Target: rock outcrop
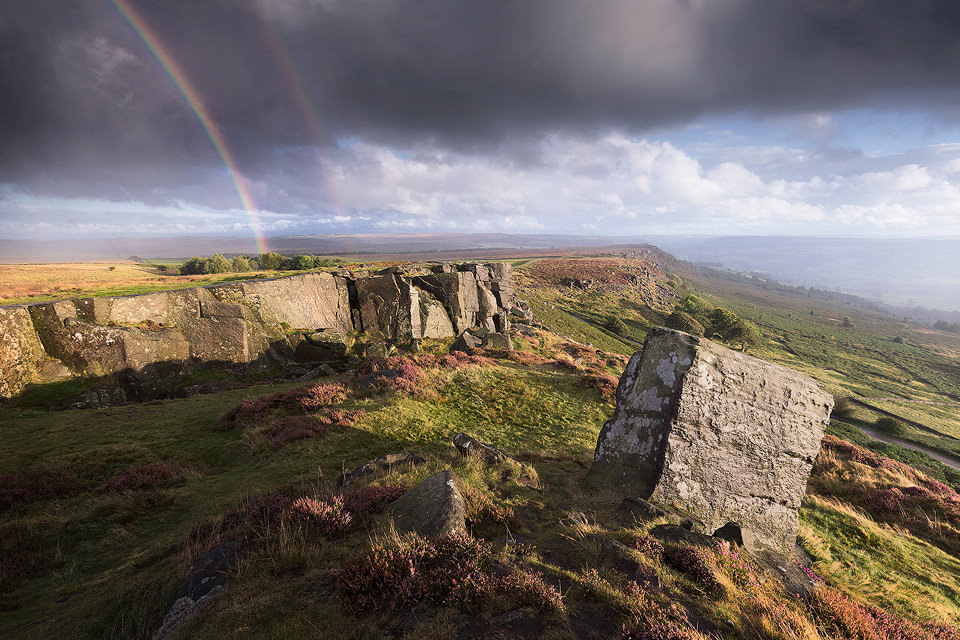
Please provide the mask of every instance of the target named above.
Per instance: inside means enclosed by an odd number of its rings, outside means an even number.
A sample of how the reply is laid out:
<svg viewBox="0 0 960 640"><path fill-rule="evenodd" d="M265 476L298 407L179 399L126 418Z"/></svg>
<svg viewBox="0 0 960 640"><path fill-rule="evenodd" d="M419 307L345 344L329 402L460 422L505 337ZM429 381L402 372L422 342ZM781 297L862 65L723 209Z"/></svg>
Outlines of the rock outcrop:
<svg viewBox="0 0 960 640"><path fill-rule="evenodd" d="M147 399L172 395L184 374L199 368L212 368L245 374L292 362L307 363L343 358L358 333L367 336L389 353L394 343L413 344L425 338L450 338L467 329L507 332L508 310L513 303L512 272L508 264L459 264L394 266L376 273L340 271L304 274L121 297L88 298L0 308L0 399L15 396L30 382L48 380L50 373L103 377L128 400Z"/></svg>
<svg viewBox="0 0 960 640"><path fill-rule="evenodd" d="M797 511L834 402L811 378L682 332L657 327L649 332L642 351L632 357L618 385L616 411L600 432L593 465L588 476L589 482L686 512L693 517L696 527L709 535L726 526L738 528L747 547L789 550L794 547L798 524Z"/></svg>
<svg viewBox="0 0 960 640"><path fill-rule="evenodd" d="M388 510L394 520L396 530L404 532L415 532L425 536L442 536L450 533L466 531L465 519L466 503L457 485L457 477L451 470L443 470L432 475L405 493L389 505Z"/></svg>

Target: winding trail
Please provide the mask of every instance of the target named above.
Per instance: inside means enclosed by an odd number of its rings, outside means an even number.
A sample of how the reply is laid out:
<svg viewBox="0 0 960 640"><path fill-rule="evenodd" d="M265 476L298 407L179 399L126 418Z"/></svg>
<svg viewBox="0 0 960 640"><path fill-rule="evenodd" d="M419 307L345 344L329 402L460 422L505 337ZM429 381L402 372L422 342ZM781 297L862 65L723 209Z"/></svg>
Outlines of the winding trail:
<svg viewBox="0 0 960 640"><path fill-rule="evenodd" d="M862 430L868 437L875 441L898 445L904 448L923 453L951 468L960 470L960 463L956 460L930 450L918 445L895 438L886 434L883 434L861 426L857 427Z"/></svg>

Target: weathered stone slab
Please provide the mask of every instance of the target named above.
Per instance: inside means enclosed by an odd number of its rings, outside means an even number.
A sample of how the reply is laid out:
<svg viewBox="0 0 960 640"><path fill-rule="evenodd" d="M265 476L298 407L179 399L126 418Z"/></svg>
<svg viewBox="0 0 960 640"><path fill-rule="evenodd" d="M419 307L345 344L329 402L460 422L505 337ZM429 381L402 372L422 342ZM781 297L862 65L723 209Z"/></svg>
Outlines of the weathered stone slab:
<svg viewBox="0 0 960 640"><path fill-rule="evenodd" d="M366 462L349 472L340 475L336 486L345 488L357 480L373 474L388 471L398 466L406 464L413 466L419 466L427 461L419 455L408 453L391 453Z"/></svg>
<svg viewBox="0 0 960 640"><path fill-rule="evenodd" d="M172 292L158 292L146 294L113 298L109 308L109 320L118 324L135 325L149 320L158 324L166 324L170 322L170 297ZM105 303L94 302L93 314L95 322L104 322L98 317L108 310Z"/></svg>
<svg viewBox="0 0 960 640"><path fill-rule="evenodd" d="M17 394L31 381L39 369L39 364L45 356L41 343L35 331L28 310L23 307L11 307L9 308L0 308L0 397L7 398Z"/></svg>
<svg viewBox="0 0 960 640"><path fill-rule="evenodd" d="M587 478L593 483L684 510L694 517L707 534L730 524L744 530L743 540L785 551L794 547L798 525L797 512L834 400L806 376L726 348L705 339L669 329L655 327L648 334L643 351L632 356L617 388L617 410L600 432L593 466Z"/></svg>
<svg viewBox="0 0 960 640"><path fill-rule="evenodd" d="M422 326L422 337L439 339L451 337L455 335L454 328L447 312L442 303L436 300L423 300L424 296L429 295L425 293L421 295L421 307L423 319Z"/></svg>
<svg viewBox="0 0 960 640"><path fill-rule="evenodd" d="M476 318L480 308L476 279L473 273L460 271L456 272L432 274L413 278L413 284L425 290L442 303L448 312L457 334L476 326Z"/></svg>
<svg viewBox="0 0 960 640"><path fill-rule="evenodd" d="M276 279L238 283L242 288L242 297L235 301L245 304L259 313L264 322L272 324L285 323L294 329L335 329L343 333L351 333L354 329L346 278L325 273L311 273Z"/></svg>
<svg viewBox="0 0 960 640"><path fill-rule="evenodd" d="M465 518L466 509L464 499L456 485L456 476L451 470L445 470L436 473L411 489L389 505L388 510L392 516L397 530L405 532L414 531L425 536L441 536L449 533L466 531Z"/></svg>
<svg viewBox="0 0 960 640"><path fill-rule="evenodd" d="M422 337L419 297L417 289L401 276L391 274L378 277L357 279L356 287L363 329L370 337L406 341Z"/></svg>

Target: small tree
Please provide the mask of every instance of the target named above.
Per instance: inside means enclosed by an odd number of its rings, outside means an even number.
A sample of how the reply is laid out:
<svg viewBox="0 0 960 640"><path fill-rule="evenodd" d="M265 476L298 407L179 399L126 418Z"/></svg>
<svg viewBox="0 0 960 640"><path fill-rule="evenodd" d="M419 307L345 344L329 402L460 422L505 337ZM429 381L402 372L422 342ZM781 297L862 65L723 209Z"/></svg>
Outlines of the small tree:
<svg viewBox="0 0 960 640"><path fill-rule="evenodd" d="M179 271L180 275L200 275L205 273L205 269L204 258L197 256L188 260L180 266Z"/></svg>
<svg viewBox="0 0 960 640"><path fill-rule="evenodd" d="M249 260L245 257L241 256L233 257L232 264L232 271L238 273L247 272L251 271L251 265Z"/></svg>
<svg viewBox="0 0 960 640"><path fill-rule="evenodd" d="M834 396L834 406L831 412L831 418L846 419L853 417L855 410L855 406L853 402L849 397L841 396Z"/></svg>
<svg viewBox="0 0 960 640"><path fill-rule="evenodd" d="M698 320L688 313L679 310L675 310L665 319L665 325L670 328L685 332L697 336L704 336L705 330L703 326Z"/></svg>
<svg viewBox="0 0 960 640"><path fill-rule="evenodd" d="M205 266L205 273L212 274L227 273L232 271L232 263L221 254L215 254L208 259Z"/></svg>
<svg viewBox="0 0 960 640"><path fill-rule="evenodd" d="M268 270L276 270L280 269L285 259L283 256L275 252L270 252L266 253L261 253L258 259L261 269Z"/></svg>
<svg viewBox="0 0 960 640"><path fill-rule="evenodd" d="M906 431L905 426L899 421L890 417L882 417L875 420L874 427L878 430L894 435L903 435Z"/></svg>
<svg viewBox="0 0 960 640"><path fill-rule="evenodd" d="M845 328L853 328L854 324L852 320L849 316L844 316L841 321L841 326Z"/></svg>
<svg viewBox="0 0 960 640"><path fill-rule="evenodd" d="M316 261L314 257L310 255L296 255L289 259L288 263L284 268L292 270L302 270L311 269L316 266Z"/></svg>
<svg viewBox="0 0 960 640"><path fill-rule="evenodd" d="M620 318L616 316L611 316L606 323L606 328L613 333L620 336L627 336L630 332L628 325Z"/></svg>

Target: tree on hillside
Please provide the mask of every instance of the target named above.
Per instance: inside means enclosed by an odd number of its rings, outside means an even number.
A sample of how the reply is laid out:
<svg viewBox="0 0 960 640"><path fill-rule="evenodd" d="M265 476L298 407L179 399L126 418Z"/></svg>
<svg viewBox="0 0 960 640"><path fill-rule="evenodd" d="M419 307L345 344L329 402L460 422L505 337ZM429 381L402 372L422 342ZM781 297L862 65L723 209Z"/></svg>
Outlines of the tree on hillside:
<svg viewBox="0 0 960 640"><path fill-rule="evenodd" d="M197 256L188 260L181 265L178 272L182 275L201 275L205 273L205 258Z"/></svg>
<svg viewBox="0 0 960 640"><path fill-rule="evenodd" d="M606 328L613 333L620 336L628 336L630 332L628 325L620 318L616 316L611 316L606 323Z"/></svg>
<svg viewBox="0 0 960 640"><path fill-rule="evenodd" d="M841 321L841 326L847 328L851 328L855 327L853 322L849 316L844 316Z"/></svg>
<svg viewBox="0 0 960 640"><path fill-rule="evenodd" d="M232 271L232 262L226 258L221 254L215 254L208 259L205 266L206 268L206 273L211 274L228 273Z"/></svg>
<svg viewBox="0 0 960 640"><path fill-rule="evenodd" d="M241 256L233 257L232 264L232 271L238 273L247 272L251 271L251 265L249 260L245 257Z"/></svg>
<svg viewBox="0 0 960 640"><path fill-rule="evenodd" d="M290 270L302 270L311 269L316 266L316 260L314 256L310 255L295 255L287 261L283 268Z"/></svg>
<svg viewBox="0 0 960 640"><path fill-rule="evenodd" d="M762 335L755 325L727 309L718 307L709 314L709 327L710 335L730 344L740 346L741 350L757 346L762 342Z"/></svg>
<svg viewBox="0 0 960 640"><path fill-rule="evenodd" d="M266 270L276 270L280 269L285 259L282 255L275 252L270 252L266 253L261 253L258 259L261 269Z"/></svg>
<svg viewBox="0 0 960 640"><path fill-rule="evenodd" d="M688 313L679 310L675 310L665 319L665 325L670 328L685 332L697 336L704 336L705 328L698 320Z"/></svg>

